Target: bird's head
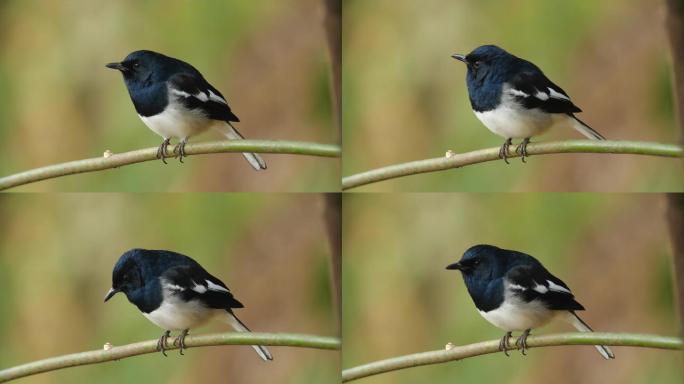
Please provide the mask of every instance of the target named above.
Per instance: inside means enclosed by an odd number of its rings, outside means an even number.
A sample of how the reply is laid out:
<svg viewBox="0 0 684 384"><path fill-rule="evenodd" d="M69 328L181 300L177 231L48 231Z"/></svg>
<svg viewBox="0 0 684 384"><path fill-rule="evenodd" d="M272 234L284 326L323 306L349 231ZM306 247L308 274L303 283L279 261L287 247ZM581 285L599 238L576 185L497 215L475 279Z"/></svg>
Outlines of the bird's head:
<svg viewBox="0 0 684 384"><path fill-rule="evenodd" d="M497 247L490 245L475 245L466 250L460 261L450 264L445 268L449 270L459 270L466 281L471 279L478 280L487 280L502 275L506 264L505 255L505 251Z"/></svg>
<svg viewBox="0 0 684 384"><path fill-rule="evenodd" d="M162 78L169 72L169 66L177 61L177 60L156 52L147 50L141 50L130 53L122 62L115 62L107 64L106 67L120 71L128 85L144 85L156 80L157 81L162 81L166 79Z"/></svg>
<svg viewBox="0 0 684 384"><path fill-rule="evenodd" d="M143 277L144 254L145 250L137 249L133 249L124 253L119 259L114 267L112 274L112 286L105 296L104 301L106 302L118 292L123 292L130 300L131 294L140 290L145 284Z"/></svg>
<svg viewBox="0 0 684 384"><path fill-rule="evenodd" d="M468 54L455 54L451 57L466 64L467 68L467 77L469 81L481 81L490 74L491 74L496 67L503 68L505 63L516 58L500 47L493 45L484 45L477 48Z"/></svg>

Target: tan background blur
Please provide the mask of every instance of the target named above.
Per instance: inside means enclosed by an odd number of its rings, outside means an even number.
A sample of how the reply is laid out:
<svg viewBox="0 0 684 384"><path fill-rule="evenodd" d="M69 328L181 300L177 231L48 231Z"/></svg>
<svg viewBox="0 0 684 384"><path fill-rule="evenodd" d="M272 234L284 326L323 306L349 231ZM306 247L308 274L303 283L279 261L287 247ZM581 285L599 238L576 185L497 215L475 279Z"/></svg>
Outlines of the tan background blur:
<svg viewBox="0 0 684 384"><path fill-rule="evenodd" d="M269 194L184 194L103 194L31 195L0 196L0 324L0 369L43 358L101 348L107 342L117 345L158 338L163 330L151 323L123 296L116 296L105 304L102 299L111 285L111 271L119 256L130 248L168 249L191 256L226 284L245 307L235 312L253 331L303 333L328 336L335 335L337 328L331 302L329 270L330 250L324 223L324 198L319 195ZM271 364L262 362L251 348L242 346L190 348L183 357L173 350L166 358L159 354L144 355L115 362L66 369L21 379L25 383L333 383L339 375L339 352L285 347L269 347L275 359ZM231 331L229 326L217 321L190 332L194 334Z"/></svg>
<svg viewBox="0 0 684 384"><path fill-rule="evenodd" d="M665 199L658 195L596 194L532 194L350 194L345 196L343 206L343 296L343 367L347 368L372 361L417 352L442 349L449 342L459 345L500 338L504 333L479 315L458 272L445 270L447 265L460 259L466 249L474 244L485 243L526 252L536 257L554 274L566 282L587 310L581 313L582 318L596 330L611 332L649 333L672 336L678 334L672 294L671 248L665 218ZM508 359L502 354L492 354L454 362L393 372L364 379L365 384L400 383L651 383L682 383L681 353L653 349L614 347L616 360L606 361L590 346L566 346L530 350L525 358L516 350ZM574 331L568 324L558 320L532 332L536 334Z"/></svg>
<svg viewBox="0 0 684 384"><path fill-rule="evenodd" d="M664 27L664 1L644 0L522 0L508 1L422 0L344 0L343 19L344 176L393 163L443 156L449 148L457 153L502 145L504 139L487 130L472 113L465 84L466 66L450 57L454 53L467 53L479 45L493 43L537 64L552 80L565 89L583 111L579 117L610 139L679 143L673 118L668 45ZM508 167L502 162L492 162L444 172L403 178L366 187L366 191L678 191L684 190L681 161L641 156L568 154L532 157L526 165L515 159ZM582 139L581 135L572 130L556 129L532 140L539 141Z"/></svg>
<svg viewBox="0 0 684 384"><path fill-rule="evenodd" d="M116 153L160 145L161 139L140 121L128 96L121 75L104 67L106 63L122 60L131 50L152 49L190 62L224 95L241 121L236 127L248 138L336 143L337 134L332 124L329 83L329 60L323 26L324 9L320 0L279 1L275 0L185 1L104 1L70 0L58 1L11 0L0 2L0 176L50 164L100 156L108 149ZM23 187L19 190L44 191L339 191L339 160L285 155L264 155L269 167L267 172L254 172L239 154L221 154L191 157L182 165L175 161L166 166L159 162L149 162L125 167L121 169L67 177ZM208 132L190 140L194 142L222 139L220 134Z"/></svg>

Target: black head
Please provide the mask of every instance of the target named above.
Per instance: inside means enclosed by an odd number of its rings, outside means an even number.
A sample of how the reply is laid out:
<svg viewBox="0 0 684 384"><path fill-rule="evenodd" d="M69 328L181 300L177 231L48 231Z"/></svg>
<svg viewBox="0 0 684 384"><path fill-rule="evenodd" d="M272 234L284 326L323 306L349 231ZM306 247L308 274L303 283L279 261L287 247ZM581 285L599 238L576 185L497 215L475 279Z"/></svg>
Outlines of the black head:
<svg viewBox="0 0 684 384"><path fill-rule="evenodd" d="M138 291L144 287L145 283L143 276L144 264L145 263L144 254L147 250L137 249L133 249L124 253L119 259L115 265L112 274L112 287L107 293L104 299L105 303L118 292L123 292L128 298L134 292Z"/></svg>
<svg viewBox="0 0 684 384"><path fill-rule="evenodd" d="M165 81L175 73L183 71L196 71L193 67L186 63L177 59L149 50L141 50L130 53L123 61L106 64L106 67L120 71L123 75L127 85L144 85L152 82Z"/></svg>
<svg viewBox="0 0 684 384"><path fill-rule="evenodd" d="M459 270L463 275L464 279L487 280L503 276L506 272L508 264L512 261L509 257L510 251L505 250L491 245L476 245L466 250L460 261L447 266L446 269L451 270Z"/></svg>
<svg viewBox="0 0 684 384"><path fill-rule="evenodd" d="M498 46L492 45L484 45L477 48L467 55L459 54L452 55L453 58L467 64L467 77L468 81L480 81L490 74L498 72L496 69L505 70L508 64L514 62L517 58Z"/></svg>

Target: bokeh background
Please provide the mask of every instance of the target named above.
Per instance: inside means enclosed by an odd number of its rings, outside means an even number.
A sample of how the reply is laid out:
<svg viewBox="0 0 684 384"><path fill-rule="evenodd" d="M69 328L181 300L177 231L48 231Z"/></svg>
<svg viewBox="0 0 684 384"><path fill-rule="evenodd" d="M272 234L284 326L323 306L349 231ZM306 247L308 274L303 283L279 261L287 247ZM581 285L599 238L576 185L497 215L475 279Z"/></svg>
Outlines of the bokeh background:
<svg viewBox="0 0 684 384"><path fill-rule="evenodd" d="M277 1L273 0L183 1L99 1L77 0L52 1L26 0L0 1L0 176L50 164L100 156L108 149L115 153L160 145L161 139L140 121L126 91L121 75L104 67L106 63L122 60L129 52L140 49L151 49L188 61L222 92L241 121L237 127L247 138L335 143L338 139L331 115L328 54L323 24L324 8L320 0ZM267 172L254 172L238 153L191 157L183 166L174 160L165 166L160 162L150 162L92 174L71 176L20 188L27 191L339 191L339 160L287 155L264 155L269 167ZM208 132L190 140L194 142L222 139L220 133Z"/></svg>
<svg viewBox="0 0 684 384"><path fill-rule="evenodd" d="M673 114L668 43L664 25L664 2L649 0L578 0L569 2L560 0L473 1L457 0L345 0L343 6L343 93L344 151L343 174L347 175L395 163L443 156L448 149L457 153L502 145L503 139L487 130L472 113L465 84L466 66L450 57L454 53L467 53L479 45L493 43L540 66L550 78L566 90L583 110L581 118L610 139L679 143ZM611 155L565 154L531 158L526 165L515 159L509 167L499 161L453 170L383 182L359 190L374 191L604 191L615 192L684 190L681 165L677 160L639 156ZM556 129L537 137L536 141L583 139L575 130Z"/></svg>
<svg viewBox="0 0 684 384"><path fill-rule="evenodd" d="M235 313L254 331L303 333L328 336L338 334L331 301L329 268L330 250L324 222L325 205L323 196L282 194L183 194L82 194L40 195L23 194L0 196L0 320L0 369L43 358L101 348L107 342L117 345L158 338L162 330L150 322L123 296L116 296L105 304L102 299L111 285L111 271L119 256L129 248L169 249L191 256L213 274L223 280L245 307ZM326 383L334 383L339 375L339 352L283 347L269 347L276 360L267 364L260 360L251 348L242 346L190 348L183 357L173 350L166 358L156 353L112 362L67 369L22 379L23 383ZM216 321L194 330L194 334L231 331L228 325Z"/></svg>
<svg viewBox="0 0 684 384"><path fill-rule="evenodd" d="M673 298L670 243L665 218L666 200L659 195L595 194L356 194L346 195L343 205L343 368L404 354L441 349L449 342L459 345L500 338L504 333L491 325L478 314L457 271L444 270L447 265L460 259L464 251L473 244L486 243L529 253L539 259L549 270L568 284L586 309L580 316L595 329L608 332L650 333L673 336L678 334ZM393 372L364 379L366 384L437 383L457 382L470 383L682 383L681 353L641 348L615 347L616 360L606 362L591 346L565 346L530 350L526 357L515 351L508 359L500 353L454 362ZM536 334L573 331L572 327L560 320L532 332Z"/></svg>

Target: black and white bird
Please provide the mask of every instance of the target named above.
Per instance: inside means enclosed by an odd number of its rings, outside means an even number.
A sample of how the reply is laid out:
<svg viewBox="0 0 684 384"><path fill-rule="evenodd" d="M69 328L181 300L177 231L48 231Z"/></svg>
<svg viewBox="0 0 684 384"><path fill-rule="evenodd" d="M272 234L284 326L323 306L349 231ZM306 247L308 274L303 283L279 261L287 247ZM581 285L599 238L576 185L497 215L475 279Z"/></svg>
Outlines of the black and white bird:
<svg viewBox="0 0 684 384"><path fill-rule="evenodd" d="M121 71L131 99L140 118L151 130L162 137L163 141L158 150L157 157L166 163L165 158L170 156L167 149L171 138L179 138L180 142L174 149L174 153L178 155L181 161L185 155L184 148L189 138L210 129L215 129L231 140L245 139L231 123L240 121L232 111L223 95L214 87L206 81L200 72L188 63L159 53L147 50L131 52L122 62L107 63L106 67ZM266 170L266 163L257 153L242 153L255 170Z"/></svg>
<svg viewBox="0 0 684 384"><path fill-rule="evenodd" d="M250 332L249 328L237 318L232 309L243 308L243 304L238 301L222 281L207 272L203 267L190 257L170 251L157 250L133 249L124 253L115 264L112 274L112 286L105 296L105 302L119 292L123 292L131 303L135 305L148 320L165 330L158 342L157 349L166 355L165 350L168 346L167 341L171 331L181 331L180 336L174 341L174 345L179 345L181 355L185 347L184 340L190 329L200 326L214 318L224 320L239 332ZM253 345L253 348L265 362L274 358L264 346Z"/></svg>
<svg viewBox="0 0 684 384"><path fill-rule="evenodd" d="M520 154L524 162L527 155L526 147L532 137L543 133L553 126L567 126L575 129L588 138L594 140L606 140L602 135L574 115L582 110L574 104L566 92L547 78L539 67L528 61L517 57L494 45L484 45L477 48L467 55L455 54L451 56L467 65L466 81L472 109L479 120L492 132L506 139L498 155L508 163L507 158L512 139L524 139L516 149L516 153Z"/></svg>
<svg viewBox="0 0 684 384"><path fill-rule="evenodd" d="M555 317L560 317L569 322L580 332L592 332L591 328L575 313L585 309L575 298L568 286L561 280L550 273L538 260L527 254L511 250L506 250L490 245L477 245L467 249L459 262L448 265L447 269L461 271L467 289L480 314L490 323L506 332L501 341L499 347L505 354L511 348L510 339L514 330L523 332L515 344L525 353L527 347L526 340L532 329L542 326ZM605 359L614 359L614 354L607 346L596 345L596 349Z"/></svg>

